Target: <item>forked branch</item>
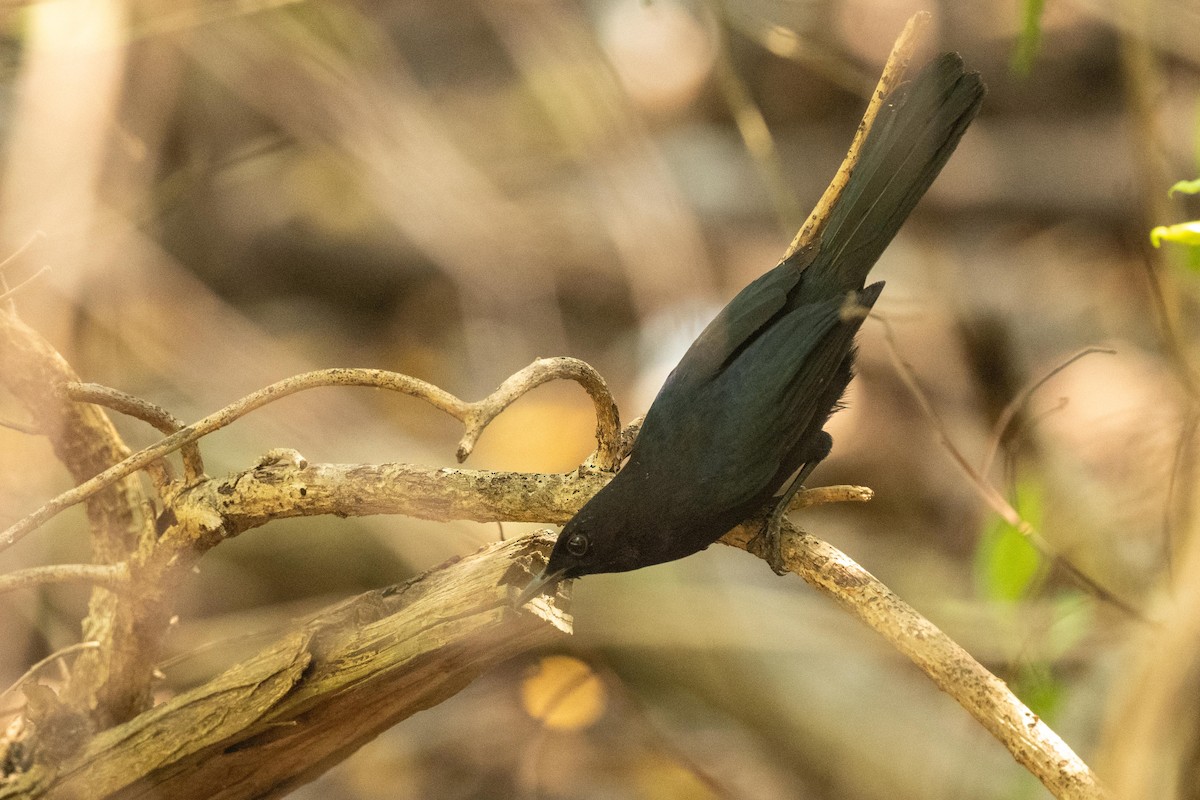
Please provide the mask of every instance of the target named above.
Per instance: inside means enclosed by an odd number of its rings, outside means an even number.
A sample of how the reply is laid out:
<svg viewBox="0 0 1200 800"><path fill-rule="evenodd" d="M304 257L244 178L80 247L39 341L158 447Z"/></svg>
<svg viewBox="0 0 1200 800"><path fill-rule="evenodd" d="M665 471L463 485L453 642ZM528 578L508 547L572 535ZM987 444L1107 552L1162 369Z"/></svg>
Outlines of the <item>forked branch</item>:
<svg viewBox="0 0 1200 800"><path fill-rule="evenodd" d="M182 428L159 442L135 453L90 479L56 497L0 534L0 551L16 542L61 511L87 499L114 482L203 437L230 424L250 412L276 400L312 388L332 386L365 386L386 389L420 398L464 423L466 431L458 449L460 461L469 455L482 430L505 408L529 390L555 378L568 378L581 383L591 396L597 412L597 466L610 471L619 463L620 429L616 406L602 377L584 362L570 358L539 359L509 378L492 394L480 401L466 402L431 384L409 376L383 370L342 368L316 371L294 376L261 389L190 425Z"/></svg>

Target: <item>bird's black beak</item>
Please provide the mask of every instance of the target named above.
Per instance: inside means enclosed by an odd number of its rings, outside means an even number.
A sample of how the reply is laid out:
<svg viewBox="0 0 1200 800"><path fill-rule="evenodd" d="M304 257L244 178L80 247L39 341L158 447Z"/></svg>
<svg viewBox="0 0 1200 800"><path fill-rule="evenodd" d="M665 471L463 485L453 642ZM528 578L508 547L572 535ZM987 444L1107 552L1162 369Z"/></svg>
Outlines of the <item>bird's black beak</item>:
<svg viewBox="0 0 1200 800"><path fill-rule="evenodd" d="M541 593L543 589L549 585L558 583L563 577L566 570L562 569L551 573L541 572L517 595L513 602L514 608L519 608Z"/></svg>

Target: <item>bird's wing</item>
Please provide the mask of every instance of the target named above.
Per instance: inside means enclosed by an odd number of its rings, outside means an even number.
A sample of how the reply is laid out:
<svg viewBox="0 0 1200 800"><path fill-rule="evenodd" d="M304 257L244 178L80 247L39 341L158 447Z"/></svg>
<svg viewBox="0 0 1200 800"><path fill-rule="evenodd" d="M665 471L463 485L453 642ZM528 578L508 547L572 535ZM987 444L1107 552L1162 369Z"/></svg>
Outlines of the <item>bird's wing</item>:
<svg viewBox="0 0 1200 800"><path fill-rule="evenodd" d="M781 469L789 472L800 465L784 463L803 450L804 443L821 429L850 379L849 357L852 349L854 336L884 285L880 282L856 293L853 298L842 296L802 306L785 315L760 336L726 369L714 389L727 395L712 423L718 439L713 442L715 452L752 453L756 463L754 479L770 484ZM729 473L746 465L745 455L723 464L719 458L713 465L715 472ZM748 485L754 481L749 477L737 480ZM765 491L774 492L779 486L769 486Z"/></svg>
<svg viewBox="0 0 1200 800"><path fill-rule="evenodd" d="M777 476L787 461L799 451L800 440L818 431L850 378L848 369L839 370L849 354L855 332L862 322L863 314L845 314L847 297L841 296L791 309L761 329L719 373L703 386L691 386L686 396L664 388L649 411L631 457L644 470L669 469L677 474L673 485L686 486L692 503L698 496L713 509L740 509L763 502L777 489ZM859 304L866 310L875 300L883 284L877 284L859 293ZM664 460L661 465L645 463L647 458Z"/></svg>
<svg viewBox="0 0 1200 800"><path fill-rule="evenodd" d="M713 380L774 318L782 313L804 270L814 255L815 251L805 251L794 255L743 288L706 327L692 344L665 382L660 394L689 394Z"/></svg>

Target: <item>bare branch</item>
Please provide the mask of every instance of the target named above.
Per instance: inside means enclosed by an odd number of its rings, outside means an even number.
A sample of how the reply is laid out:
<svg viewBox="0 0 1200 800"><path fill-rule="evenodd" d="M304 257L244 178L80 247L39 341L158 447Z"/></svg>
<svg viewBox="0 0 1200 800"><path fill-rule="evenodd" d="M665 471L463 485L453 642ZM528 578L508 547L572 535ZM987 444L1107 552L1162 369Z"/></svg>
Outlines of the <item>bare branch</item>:
<svg viewBox="0 0 1200 800"><path fill-rule="evenodd" d="M65 385L62 390L71 400L97 404L145 422L164 434L173 434L184 427L184 423L165 409L149 401L100 384L72 382ZM203 461L197 445L193 442L180 447L185 473L185 483L192 484L204 474ZM163 461L165 471L169 475L168 463Z"/></svg>
<svg viewBox="0 0 1200 800"><path fill-rule="evenodd" d="M112 588L120 587L128 578L128 570L124 564L99 565L95 564L65 564L28 568L0 575L0 594L29 587L55 583L85 582Z"/></svg>
<svg viewBox="0 0 1200 800"><path fill-rule="evenodd" d="M423 467L404 464L278 464L263 465L188 489L179 496L176 506L218 510L224 519L225 535L234 535L276 519L316 515L357 516L393 514L440 521L455 520L564 523L611 478L605 473L579 471L563 475Z"/></svg>
<svg viewBox="0 0 1200 800"><path fill-rule="evenodd" d="M973 657L857 563L831 545L797 529L785 519L781 554L790 569L871 627L921 669L1009 750L1017 761L1039 779L1058 799L1095 800L1106 796L1097 778L1073 750L1010 691L1005 683L982 666ZM720 541L745 550L759 535L765 522L761 520L738 526Z"/></svg>
<svg viewBox="0 0 1200 800"><path fill-rule="evenodd" d="M597 448L595 460L598 467L607 471L614 471L620 463L620 426L617 408L605 381L594 368L585 362L574 358L558 357L537 360L505 381L488 398L467 405L468 411L461 419L467 427L456 456L461 464L472 451L483 429L502 411L530 390L552 380L563 379L574 380L585 389L593 401L597 419Z"/></svg>
<svg viewBox="0 0 1200 800"><path fill-rule="evenodd" d="M615 406L603 380L591 367L574 358L540 359L507 380L489 397L474 403L467 403L431 384L409 376L383 370L342 368L308 372L276 383L255 392L139 451L53 499L0 534L0 551L10 546L59 512L96 494L114 481L127 476L170 453L230 424L250 412L278 399L312 388L331 386L365 386L388 389L423 399L467 425L467 434L459 448L460 461L469 452L482 429L506 407L530 389L555 378L570 378L582 384L593 398L598 414L597 435L598 439L597 462L611 470L619 463L619 423Z"/></svg>

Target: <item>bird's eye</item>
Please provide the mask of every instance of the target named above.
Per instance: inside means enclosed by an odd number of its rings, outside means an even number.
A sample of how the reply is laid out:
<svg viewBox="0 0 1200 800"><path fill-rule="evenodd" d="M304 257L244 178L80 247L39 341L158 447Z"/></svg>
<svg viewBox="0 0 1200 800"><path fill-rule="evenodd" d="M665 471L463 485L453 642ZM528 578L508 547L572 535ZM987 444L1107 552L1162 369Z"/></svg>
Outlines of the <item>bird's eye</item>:
<svg viewBox="0 0 1200 800"><path fill-rule="evenodd" d="M566 543L566 549L572 556L581 557L588 551L589 545L589 539L585 534L576 532L569 537Z"/></svg>

